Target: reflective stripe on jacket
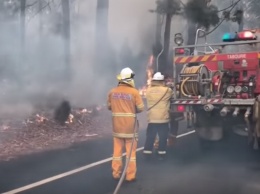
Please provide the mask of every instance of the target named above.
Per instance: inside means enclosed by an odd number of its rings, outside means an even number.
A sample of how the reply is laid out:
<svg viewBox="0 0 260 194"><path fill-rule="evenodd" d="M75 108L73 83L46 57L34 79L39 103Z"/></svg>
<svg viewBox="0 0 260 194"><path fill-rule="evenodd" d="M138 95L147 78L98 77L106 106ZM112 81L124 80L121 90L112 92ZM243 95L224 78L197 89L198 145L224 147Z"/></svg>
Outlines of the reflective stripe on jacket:
<svg viewBox="0 0 260 194"><path fill-rule="evenodd" d="M169 122L170 118L169 119L170 103L170 98L172 97L173 91L168 87L167 87L160 82L156 81L152 81L152 85L147 90L146 94L148 113L148 123L165 123ZM161 99L161 100L157 105L156 103ZM151 107L152 107L150 110L148 109ZM153 105L156 104L155 106Z"/></svg>
<svg viewBox="0 0 260 194"><path fill-rule="evenodd" d="M114 137L125 138L131 138L134 136L135 128L134 130L136 119L136 113L142 112L144 110L144 106L143 101L138 91L138 90L127 84L121 83L117 87L113 89L109 92L108 99L107 103L108 109L112 111L113 131L113 135Z"/></svg>

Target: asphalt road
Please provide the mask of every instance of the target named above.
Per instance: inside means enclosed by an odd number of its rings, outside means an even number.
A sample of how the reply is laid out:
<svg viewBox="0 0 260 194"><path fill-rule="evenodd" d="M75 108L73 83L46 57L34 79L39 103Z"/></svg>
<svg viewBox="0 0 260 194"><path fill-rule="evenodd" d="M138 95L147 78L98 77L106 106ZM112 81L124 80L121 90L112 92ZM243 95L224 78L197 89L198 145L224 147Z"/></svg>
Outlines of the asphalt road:
<svg viewBox="0 0 260 194"><path fill-rule="evenodd" d="M213 147L205 152L201 150L195 134L191 134L178 139L176 146L173 150L170 150L166 161L158 161L156 157L150 162L145 161L140 150L137 156L138 171L136 183L123 183L122 187L119 193L126 194L192 194L196 193L225 194L260 194L260 152L255 152L248 149L245 139L235 135L227 141L225 141ZM0 192L2 193L25 186L27 185L98 161L111 157L112 149L112 142L110 137L97 141L91 141L63 150L49 152L40 154L36 154L11 161L0 163ZM108 161L77 173L47 183L24 191L19 193L28 194L112 194L117 184L111 177L111 161ZM143 146L145 134L142 130L139 143L139 147Z"/></svg>

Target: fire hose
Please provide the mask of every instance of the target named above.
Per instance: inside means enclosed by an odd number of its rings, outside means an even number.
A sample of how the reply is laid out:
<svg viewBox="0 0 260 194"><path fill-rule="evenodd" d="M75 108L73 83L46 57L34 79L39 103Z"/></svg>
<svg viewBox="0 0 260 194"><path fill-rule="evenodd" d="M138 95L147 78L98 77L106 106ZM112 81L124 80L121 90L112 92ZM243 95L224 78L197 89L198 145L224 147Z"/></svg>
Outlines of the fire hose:
<svg viewBox="0 0 260 194"><path fill-rule="evenodd" d="M196 96L200 95L200 94L197 82L187 82L193 77L191 76L187 77L182 81L182 82L180 86L181 93L182 95L187 97L191 95ZM200 66L184 67L183 71L182 69L182 74L199 74L200 71L203 66L204 65L198 65Z"/></svg>
<svg viewBox="0 0 260 194"><path fill-rule="evenodd" d="M203 82L207 79L209 79L210 71L203 65L199 65L197 66L193 66L189 67L187 66L183 68L182 73L182 74L186 76L187 77L183 79L180 86L180 90L182 95L187 97L190 96L196 96L203 95L203 90L201 86L202 82ZM213 74L210 86L210 91L213 92L213 86L214 84L218 84L216 89L218 93L220 91L221 81L213 80L217 77L221 77L221 72L219 71L217 71L213 73ZM198 81L201 81L201 83L198 83ZM205 80L201 80L204 79L206 79Z"/></svg>

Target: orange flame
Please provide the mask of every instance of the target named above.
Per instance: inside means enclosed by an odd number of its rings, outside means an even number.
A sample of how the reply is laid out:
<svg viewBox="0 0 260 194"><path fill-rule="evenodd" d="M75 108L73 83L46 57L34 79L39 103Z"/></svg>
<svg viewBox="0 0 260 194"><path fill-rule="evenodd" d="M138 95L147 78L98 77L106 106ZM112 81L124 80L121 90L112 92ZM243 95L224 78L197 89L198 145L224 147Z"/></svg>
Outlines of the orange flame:
<svg viewBox="0 0 260 194"><path fill-rule="evenodd" d="M153 69L154 57L152 54L149 58L148 63L146 69L146 79L147 77L146 85L144 86L140 89L139 90L140 96L141 94L144 98L146 96L146 92L147 88L151 86L152 77L154 72Z"/></svg>
<svg viewBox="0 0 260 194"><path fill-rule="evenodd" d="M151 85L152 77L154 72L153 69L154 56L152 54L149 59L149 64L148 62L146 73L147 71L147 87L150 87Z"/></svg>
<svg viewBox="0 0 260 194"><path fill-rule="evenodd" d="M149 64L147 65L152 66L153 65L154 57L152 54L149 59Z"/></svg>
<svg viewBox="0 0 260 194"><path fill-rule="evenodd" d="M42 116L41 116L38 114L36 114L35 117L36 117L36 121L39 123L40 123L44 122L48 120L46 117Z"/></svg>

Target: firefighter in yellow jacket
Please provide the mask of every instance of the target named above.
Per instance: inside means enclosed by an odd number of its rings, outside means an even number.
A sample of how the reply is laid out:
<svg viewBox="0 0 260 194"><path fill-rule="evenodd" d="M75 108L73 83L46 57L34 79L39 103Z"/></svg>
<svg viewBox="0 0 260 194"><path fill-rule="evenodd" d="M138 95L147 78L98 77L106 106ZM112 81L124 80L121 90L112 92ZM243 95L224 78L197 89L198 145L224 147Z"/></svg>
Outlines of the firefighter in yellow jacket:
<svg viewBox="0 0 260 194"><path fill-rule="evenodd" d="M172 89L165 85L164 76L159 72L154 74L152 80L151 87L147 89L146 96L148 112L148 123L146 140L143 153L147 156L151 156L156 136L158 133L159 139L159 144L158 149L159 159L164 159L166 154L167 142L168 135L169 131L169 125L170 117L169 113L170 109L170 99L173 93Z"/></svg>
<svg viewBox="0 0 260 194"><path fill-rule="evenodd" d="M123 163L122 162L122 153L124 148L126 149L127 157L130 157L130 161L126 173L125 181L134 181L136 178L136 159L137 137L138 133L137 128L137 116L136 114L141 112L144 110L144 106L143 101L138 91L135 87L133 77L134 79L134 72L129 68L124 68L121 72L117 77L119 82L118 86L114 88L109 92L107 106L108 104L108 109L112 111L113 132L114 152L113 150L112 169L112 174L115 179L120 179L122 172ZM134 142L131 157L130 155L130 151L133 138L134 138Z"/></svg>

